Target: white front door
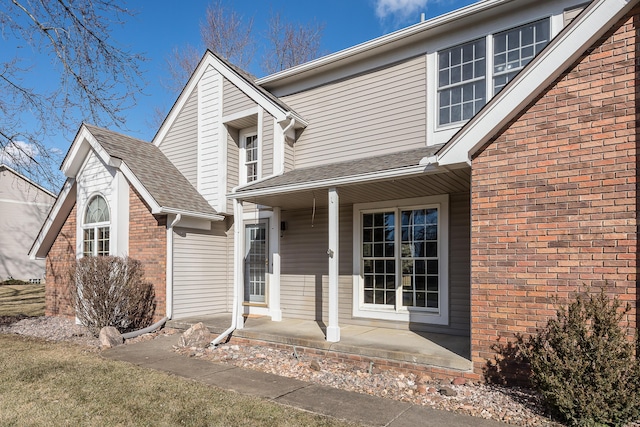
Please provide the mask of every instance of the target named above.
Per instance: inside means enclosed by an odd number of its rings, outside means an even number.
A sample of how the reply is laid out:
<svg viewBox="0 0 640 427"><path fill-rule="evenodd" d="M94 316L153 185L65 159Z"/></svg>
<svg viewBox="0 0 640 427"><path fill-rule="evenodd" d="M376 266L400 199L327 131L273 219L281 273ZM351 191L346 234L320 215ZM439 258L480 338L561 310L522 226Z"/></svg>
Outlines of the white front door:
<svg viewBox="0 0 640 427"><path fill-rule="evenodd" d="M267 285L267 274L269 262L268 229L268 225L267 221L261 221L255 224L249 224L245 225L245 247L244 276L245 302L262 304L266 303Z"/></svg>

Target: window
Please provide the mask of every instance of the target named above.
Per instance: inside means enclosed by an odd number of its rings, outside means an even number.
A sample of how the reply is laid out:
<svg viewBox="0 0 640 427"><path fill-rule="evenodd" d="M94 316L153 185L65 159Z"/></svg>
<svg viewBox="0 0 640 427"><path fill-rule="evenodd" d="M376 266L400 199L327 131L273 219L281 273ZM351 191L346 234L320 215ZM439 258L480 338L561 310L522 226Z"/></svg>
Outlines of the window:
<svg viewBox="0 0 640 427"><path fill-rule="evenodd" d="M474 41L439 52L438 57L439 118L439 125L448 124L470 119L485 103L486 84L485 79L486 70L485 47L485 38Z"/></svg>
<svg viewBox="0 0 640 427"><path fill-rule="evenodd" d="M257 133L255 130L251 131L241 132L241 166L244 172L243 178L245 183L248 183L257 180L259 177L259 141Z"/></svg>
<svg viewBox="0 0 640 427"><path fill-rule="evenodd" d="M494 44L493 67L494 77L493 82L494 94L496 94L548 44L550 36L549 20L543 20L500 33L494 36Z"/></svg>
<svg viewBox="0 0 640 427"><path fill-rule="evenodd" d="M379 318L393 320L416 320L416 313L421 322L443 324L447 322L448 305L447 284L447 206L448 202L447 195L427 198L398 201L388 208L379 204L366 204L354 206L355 233L359 234L354 240L354 248L358 262L356 276L358 295L354 295L354 315L362 317Z"/></svg>
<svg viewBox="0 0 640 427"><path fill-rule="evenodd" d="M100 256L109 255L110 251L110 228L109 224L110 220L109 209L107 204L104 198L100 196L94 196L88 204L86 209L83 224L83 256Z"/></svg>
<svg viewBox="0 0 640 427"><path fill-rule="evenodd" d="M485 105L489 98L497 93L550 42L550 19L538 21L446 49L438 52L437 58L438 80L438 117L437 122L439 126L457 123L469 120ZM493 46L493 54L487 58L487 45Z"/></svg>

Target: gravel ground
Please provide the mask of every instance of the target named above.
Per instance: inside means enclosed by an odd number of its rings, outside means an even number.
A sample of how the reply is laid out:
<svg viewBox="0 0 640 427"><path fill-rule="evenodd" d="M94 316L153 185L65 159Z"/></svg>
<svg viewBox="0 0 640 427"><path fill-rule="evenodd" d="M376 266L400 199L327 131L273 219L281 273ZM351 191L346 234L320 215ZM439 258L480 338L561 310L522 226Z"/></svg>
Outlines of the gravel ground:
<svg viewBox="0 0 640 427"><path fill-rule="evenodd" d="M443 383L424 375L419 376L391 370L379 370L366 364L340 363L265 346L235 345L224 344L214 349L186 348L175 348L178 352L189 356L267 372L337 388L425 405L438 409L447 410L522 426L558 426L538 412L537 398L526 390L468 383L461 385ZM68 341L87 347L92 351L99 351L99 340L91 335L85 328L68 319L53 317L22 318L22 320L0 318L0 333L9 333L39 337L54 341ZM153 338L158 334L148 334L126 343ZM160 333L176 333L176 330L164 330Z"/></svg>

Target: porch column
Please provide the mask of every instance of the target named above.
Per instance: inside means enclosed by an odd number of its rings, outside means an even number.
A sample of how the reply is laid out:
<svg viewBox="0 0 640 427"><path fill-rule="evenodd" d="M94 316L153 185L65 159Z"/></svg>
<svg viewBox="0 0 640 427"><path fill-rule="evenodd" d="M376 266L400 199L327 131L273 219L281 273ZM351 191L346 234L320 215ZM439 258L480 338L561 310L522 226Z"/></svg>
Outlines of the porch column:
<svg viewBox="0 0 640 427"><path fill-rule="evenodd" d="M280 238L281 231L280 227L281 219L281 209L278 207L273 207L273 212L270 224L269 242L271 257L271 272L270 281L268 285L269 293L269 309L272 321L282 321L282 316L280 301L280 276L281 272L280 251Z"/></svg>
<svg viewBox="0 0 640 427"><path fill-rule="evenodd" d="M233 312L236 317L236 329L243 329L244 321L243 311L244 291L244 247L245 233L243 217L243 202L236 199L233 200L234 216L234 291L235 298L233 302L235 305Z"/></svg>
<svg viewBox="0 0 640 427"><path fill-rule="evenodd" d="M330 188L328 193L329 201L328 213L329 215L329 247L327 252L329 257L329 313L326 340L330 342L336 342L340 341L340 329L338 325L338 294L339 272L339 200L338 193L336 188Z"/></svg>

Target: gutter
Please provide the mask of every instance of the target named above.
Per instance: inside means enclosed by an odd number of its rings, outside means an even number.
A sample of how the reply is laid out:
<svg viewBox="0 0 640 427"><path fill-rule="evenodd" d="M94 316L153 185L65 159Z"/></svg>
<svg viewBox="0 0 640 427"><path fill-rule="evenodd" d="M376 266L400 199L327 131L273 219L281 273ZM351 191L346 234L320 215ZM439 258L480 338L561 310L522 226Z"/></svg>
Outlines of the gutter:
<svg viewBox="0 0 640 427"><path fill-rule="evenodd" d="M240 231L243 224L239 214L239 203L237 200L233 200L234 209L234 280L232 304L232 317L230 326L210 343L210 346L215 347L232 333L237 328L238 312L238 299L239 287L241 285L239 278L239 272L235 270L237 269L236 262L239 258L241 256L238 242L240 237L241 232Z"/></svg>
<svg viewBox="0 0 640 427"><path fill-rule="evenodd" d="M173 303L173 266L174 262L173 245L173 229L182 219L182 215L178 213L171 223L167 227L167 250L166 273L166 308L165 319L172 319Z"/></svg>

